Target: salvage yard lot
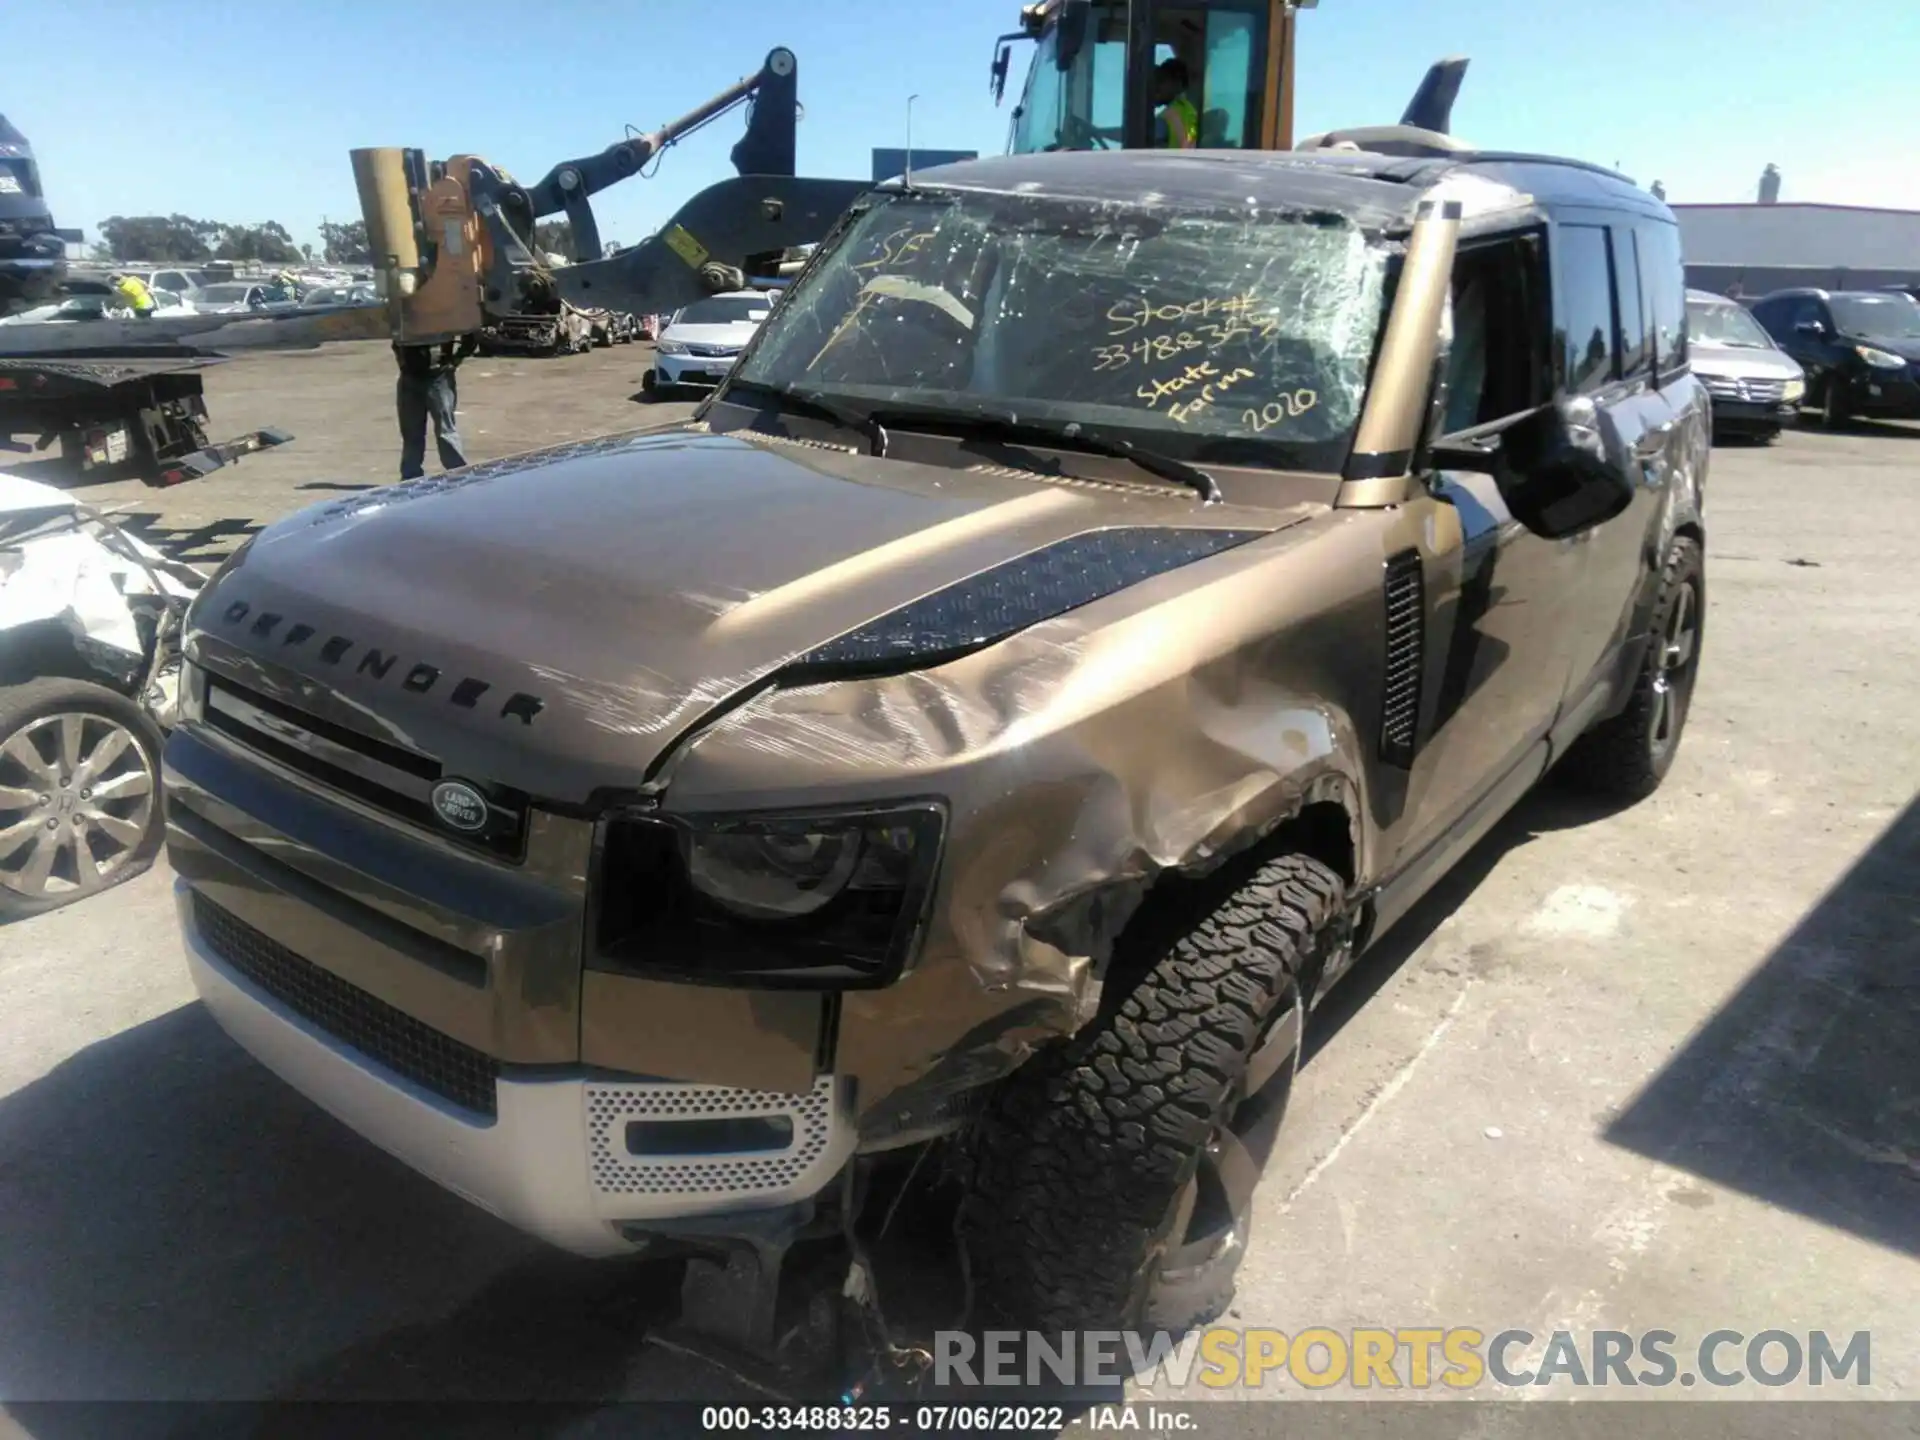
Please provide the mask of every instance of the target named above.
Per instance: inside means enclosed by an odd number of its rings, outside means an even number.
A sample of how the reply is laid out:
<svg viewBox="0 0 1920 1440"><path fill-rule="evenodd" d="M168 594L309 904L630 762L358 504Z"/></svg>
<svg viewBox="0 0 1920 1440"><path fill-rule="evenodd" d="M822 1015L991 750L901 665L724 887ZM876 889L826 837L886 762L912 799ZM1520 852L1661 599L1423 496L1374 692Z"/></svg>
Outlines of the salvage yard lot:
<svg viewBox="0 0 1920 1440"><path fill-rule="evenodd" d="M1842 435L1790 432L1775 447L1718 449L1707 493L1709 609L1705 657L1686 742L1665 789L1635 810L1603 817L1548 787L1522 805L1343 987L1319 1017L1287 1131L1268 1164L1232 1324L1296 1332L1313 1326L1676 1331L1684 1347L1713 1329L1873 1332L1871 1396L1920 1399L1920 721L1920 428L1863 424ZM724 1377L639 1343L662 1302L642 1267L580 1263L541 1249L372 1150L240 1055L195 1003L176 949L166 868L92 902L0 932L0 1399L547 1398L574 1400L730 1394ZM84 487L89 502L129 507L142 534L196 562L216 561L256 527L301 506L388 480L397 459L390 356L378 343L238 360L208 379L216 431L281 425L296 443L172 492L119 483ZM462 432L475 459L678 417L688 406L634 404L650 351L638 344L562 360L472 359L461 372Z"/></svg>

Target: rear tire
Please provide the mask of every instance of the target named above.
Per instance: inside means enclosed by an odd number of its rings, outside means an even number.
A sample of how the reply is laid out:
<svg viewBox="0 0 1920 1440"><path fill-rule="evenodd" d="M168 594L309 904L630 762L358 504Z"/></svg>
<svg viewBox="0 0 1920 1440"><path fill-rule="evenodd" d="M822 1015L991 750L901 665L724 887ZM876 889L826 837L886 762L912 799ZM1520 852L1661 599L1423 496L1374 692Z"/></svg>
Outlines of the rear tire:
<svg viewBox="0 0 1920 1440"><path fill-rule="evenodd" d="M1704 635L1705 601L1703 558L1699 545L1687 536L1675 538L1662 571L1661 588L1650 623L1652 638L1625 709L1584 734L1568 751L1557 772L1580 789L1626 802L1651 796L1664 779L1676 755L1690 706Z"/></svg>
<svg viewBox="0 0 1920 1440"><path fill-rule="evenodd" d="M1283 1110L1299 1058L1307 993L1344 908L1344 884L1334 872L1307 856L1233 862L1199 886L1194 920L1157 949L1141 978L1069 1041L1042 1052L1000 1086L972 1130L961 1232L984 1302L994 1317L1046 1332L1095 1329L1186 1329L1225 1310L1244 1248L1251 1186L1258 1169L1231 1129L1252 1096L1271 1125Z"/></svg>
<svg viewBox="0 0 1920 1440"><path fill-rule="evenodd" d="M159 782L162 738L157 726L135 701L91 682L48 676L0 690L0 921L46 912L107 889L147 870L160 847L165 828Z"/></svg>

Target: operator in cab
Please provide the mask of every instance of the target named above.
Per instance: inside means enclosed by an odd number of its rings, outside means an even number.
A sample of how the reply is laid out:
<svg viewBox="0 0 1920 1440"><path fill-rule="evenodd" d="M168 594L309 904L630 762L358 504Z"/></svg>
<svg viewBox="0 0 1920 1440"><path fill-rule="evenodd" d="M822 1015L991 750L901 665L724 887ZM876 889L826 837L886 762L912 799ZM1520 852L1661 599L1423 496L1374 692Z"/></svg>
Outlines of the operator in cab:
<svg viewBox="0 0 1920 1440"><path fill-rule="evenodd" d="M110 278L114 291L137 319L151 319L157 304L146 284L137 276L124 273L115 273Z"/></svg>
<svg viewBox="0 0 1920 1440"><path fill-rule="evenodd" d="M1158 127L1164 136L1162 143L1168 148L1197 148L1201 121L1198 109L1186 92L1190 85L1190 75L1184 62L1175 56L1164 61L1156 67L1154 81L1155 104L1159 106Z"/></svg>

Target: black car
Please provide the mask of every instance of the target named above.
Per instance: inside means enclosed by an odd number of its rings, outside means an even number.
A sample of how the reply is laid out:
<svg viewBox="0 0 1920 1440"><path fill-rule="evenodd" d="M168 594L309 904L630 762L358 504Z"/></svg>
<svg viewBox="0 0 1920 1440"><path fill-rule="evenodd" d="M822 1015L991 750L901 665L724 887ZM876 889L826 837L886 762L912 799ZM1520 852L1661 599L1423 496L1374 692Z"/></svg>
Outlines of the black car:
<svg viewBox="0 0 1920 1440"><path fill-rule="evenodd" d="M1806 371L1808 396L1827 426L1837 426L1851 416L1920 419L1920 304L1910 297L1887 291L1836 291L1797 289L1775 292L1752 304L1754 317Z"/></svg>

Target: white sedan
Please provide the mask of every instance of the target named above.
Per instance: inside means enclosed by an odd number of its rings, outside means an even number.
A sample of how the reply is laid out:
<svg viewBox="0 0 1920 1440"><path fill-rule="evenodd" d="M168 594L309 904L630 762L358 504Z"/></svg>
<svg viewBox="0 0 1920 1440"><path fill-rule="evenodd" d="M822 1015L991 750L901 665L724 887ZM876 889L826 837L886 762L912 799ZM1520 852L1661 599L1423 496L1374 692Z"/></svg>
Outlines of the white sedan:
<svg viewBox="0 0 1920 1440"><path fill-rule="evenodd" d="M723 380L739 355L771 313L773 296L755 290L719 294L697 302L676 313L659 336L655 368L647 373L642 383L649 394L684 385L714 386Z"/></svg>

